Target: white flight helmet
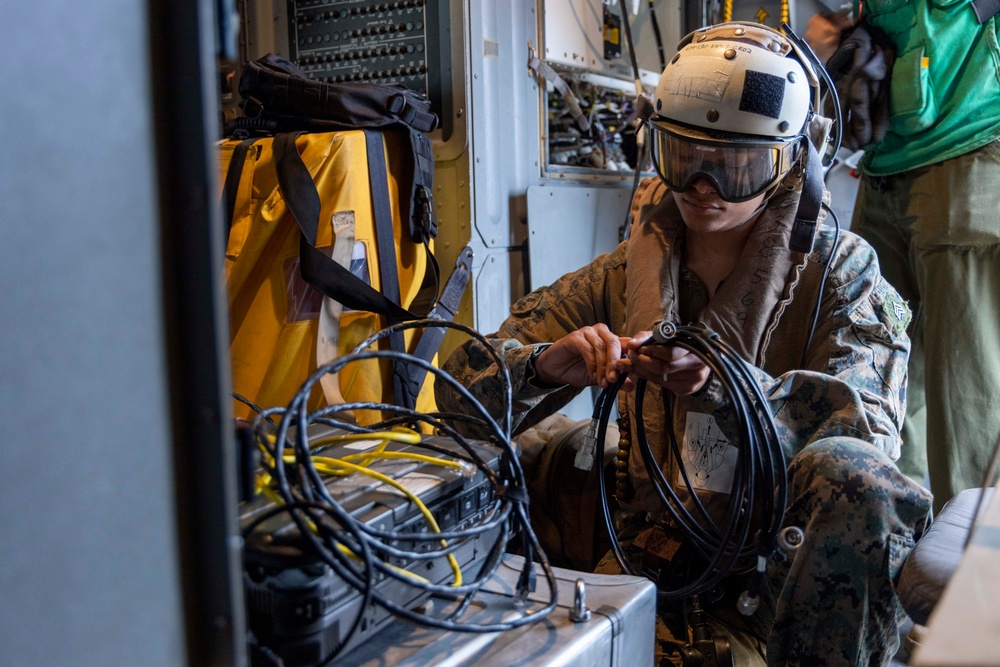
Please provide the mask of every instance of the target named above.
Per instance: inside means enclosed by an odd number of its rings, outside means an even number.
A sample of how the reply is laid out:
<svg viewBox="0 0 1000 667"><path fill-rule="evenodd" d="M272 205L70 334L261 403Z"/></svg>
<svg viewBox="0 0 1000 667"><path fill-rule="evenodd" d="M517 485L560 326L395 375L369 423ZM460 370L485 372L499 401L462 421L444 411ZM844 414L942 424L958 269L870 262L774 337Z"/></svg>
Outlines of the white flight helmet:
<svg viewBox="0 0 1000 667"><path fill-rule="evenodd" d="M682 40L679 51L663 71L654 95L654 114L649 121L653 162L660 177L675 191L686 191L700 177L712 183L723 200L734 202L750 200L776 184L793 166L803 145L807 124L818 105L818 79L807 58L791 40L775 30L755 23L731 22L696 31Z"/></svg>

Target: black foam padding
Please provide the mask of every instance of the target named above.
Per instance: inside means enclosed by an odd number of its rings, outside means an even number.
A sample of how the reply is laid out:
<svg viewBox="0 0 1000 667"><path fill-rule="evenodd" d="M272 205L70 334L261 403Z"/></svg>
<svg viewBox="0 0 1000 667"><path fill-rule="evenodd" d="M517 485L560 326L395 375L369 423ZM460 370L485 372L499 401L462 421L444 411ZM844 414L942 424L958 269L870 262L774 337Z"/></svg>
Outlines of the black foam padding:
<svg viewBox="0 0 1000 667"><path fill-rule="evenodd" d="M785 89L785 79L768 73L750 70L746 70L745 81L739 107L740 110L765 116L776 119L780 116Z"/></svg>

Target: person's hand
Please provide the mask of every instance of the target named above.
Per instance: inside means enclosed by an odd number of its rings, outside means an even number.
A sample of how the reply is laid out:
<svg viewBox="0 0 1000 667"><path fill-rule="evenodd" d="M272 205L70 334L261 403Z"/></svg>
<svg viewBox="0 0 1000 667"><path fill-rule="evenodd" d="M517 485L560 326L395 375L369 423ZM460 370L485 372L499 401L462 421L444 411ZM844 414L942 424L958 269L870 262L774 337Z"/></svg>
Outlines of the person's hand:
<svg viewBox="0 0 1000 667"><path fill-rule="evenodd" d="M701 389L709 379L712 370L697 356L683 347L657 344L642 345L651 338L651 332L647 331L638 334L624 343L624 349L628 357L619 361L618 369L629 373L623 388L627 391L634 390L636 378L641 378L659 385L679 395L689 395Z"/></svg>
<svg viewBox="0 0 1000 667"><path fill-rule="evenodd" d="M836 50L840 43L841 37L841 31L850 27L851 23L850 19L846 13L838 12L827 17L822 14L815 14L810 17L803 37L813 50L821 62L826 63Z"/></svg>
<svg viewBox="0 0 1000 667"><path fill-rule="evenodd" d="M566 384L576 387L583 387L595 385L604 388L617 379L617 363L621 357L622 347L627 338L621 338L610 331L606 325L599 324L581 328L558 340L540 354L535 361L535 372L538 380L547 384Z"/></svg>

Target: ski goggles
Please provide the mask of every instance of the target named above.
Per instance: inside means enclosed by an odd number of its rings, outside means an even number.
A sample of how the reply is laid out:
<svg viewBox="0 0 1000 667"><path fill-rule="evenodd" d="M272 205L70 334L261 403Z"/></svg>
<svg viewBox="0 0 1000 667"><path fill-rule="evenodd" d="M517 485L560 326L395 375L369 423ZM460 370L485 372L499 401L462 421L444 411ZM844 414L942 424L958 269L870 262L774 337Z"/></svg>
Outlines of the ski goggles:
<svg viewBox="0 0 1000 667"><path fill-rule="evenodd" d="M724 140L707 133L660 120L650 120L649 125L653 165L658 175L673 191L686 192L698 178L704 178L712 184L722 200L735 203L746 201L760 195L772 186L788 172L797 157L799 142L798 138L787 140L769 140L743 135L737 140Z"/></svg>

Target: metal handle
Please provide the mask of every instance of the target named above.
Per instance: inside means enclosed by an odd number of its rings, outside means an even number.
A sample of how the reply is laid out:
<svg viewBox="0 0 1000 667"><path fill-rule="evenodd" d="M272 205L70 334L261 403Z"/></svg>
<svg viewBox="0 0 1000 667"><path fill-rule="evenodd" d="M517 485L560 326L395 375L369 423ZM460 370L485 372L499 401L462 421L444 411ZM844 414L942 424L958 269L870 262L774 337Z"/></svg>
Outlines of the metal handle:
<svg viewBox="0 0 1000 667"><path fill-rule="evenodd" d="M569 615L571 620L575 623L586 622L590 620L591 614L590 610L586 607L586 591L583 579L577 579L575 586L574 603Z"/></svg>

